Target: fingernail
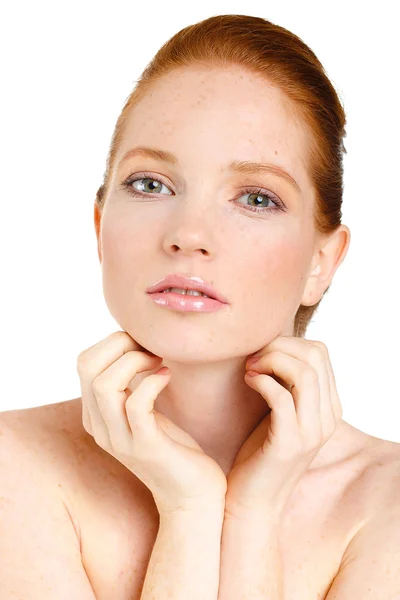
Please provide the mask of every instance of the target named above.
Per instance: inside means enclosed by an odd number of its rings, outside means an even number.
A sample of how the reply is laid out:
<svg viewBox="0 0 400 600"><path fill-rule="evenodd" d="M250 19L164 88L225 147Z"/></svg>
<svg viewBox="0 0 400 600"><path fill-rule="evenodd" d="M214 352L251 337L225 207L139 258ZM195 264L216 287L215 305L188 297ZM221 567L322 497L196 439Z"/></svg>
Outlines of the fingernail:
<svg viewBox="0 0 400 600"><path fill-rule="evenodd" d="M260 357L254 357L250 359L249 359L246 364L247 365L253 365L257 363L260 359Z"/></svg>
<svg viewBox="0 0 400 600"><path fill-rule="evenodd" d="M246 376L251 377L255 377L253 376L259 375L259 373L252 371L248 371L246 374Z"/></svg>
<svg viewBox="0 0 400 600"><path fill-rule="evenodd" d="M161 368L157 370L155 374L163 375L166 376L170 374L170 371L168 367L164 366L161 367Z"/></svg>

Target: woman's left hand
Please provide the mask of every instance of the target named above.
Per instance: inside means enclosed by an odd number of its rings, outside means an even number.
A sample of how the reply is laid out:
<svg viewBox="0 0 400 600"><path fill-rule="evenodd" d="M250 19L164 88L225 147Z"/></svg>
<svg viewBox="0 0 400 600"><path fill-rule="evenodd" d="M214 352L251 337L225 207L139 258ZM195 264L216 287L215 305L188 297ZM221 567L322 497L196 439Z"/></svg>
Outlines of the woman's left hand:
<svg viewBox="0 0 400 600"><path fill-rule="evenodd" d="M227 477L228 488L226 494L225 515L242 519L253 518L267 512L279 518L294 488L322 447L333 434L342 416L342 409L327 348L323 343L293 337L279 336L256 354L260 357L256 364L245 364L248 371L245 376L246 383L261 394L271 409L242 446ZM248 376L252 372L258 373L255 377Z"/></svg>

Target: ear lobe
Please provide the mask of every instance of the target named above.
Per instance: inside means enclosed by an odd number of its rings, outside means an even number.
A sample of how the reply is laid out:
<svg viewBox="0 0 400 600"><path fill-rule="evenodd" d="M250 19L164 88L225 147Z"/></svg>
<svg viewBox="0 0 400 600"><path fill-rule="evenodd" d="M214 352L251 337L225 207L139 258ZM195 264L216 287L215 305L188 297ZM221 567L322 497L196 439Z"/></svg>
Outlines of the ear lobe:
<svg viewBox="0 0 400 600"><path fill-rule="evenodd" d="M321 292L318 285L319 280L318 277L317 272L320 273L320 266L314 269L315 273L313 272L308 275L307 282L305 287L303 293L300 304L307 307L309 306L313 306L320 300L321 296Z"/></svg>
<svg viewBox="0 0 400 600"><path fill-rule="evenodd" d="M321 272L321 264L318 264L316 268L314 269L310 275L312 275L316 276L320 274Z"/></svg>

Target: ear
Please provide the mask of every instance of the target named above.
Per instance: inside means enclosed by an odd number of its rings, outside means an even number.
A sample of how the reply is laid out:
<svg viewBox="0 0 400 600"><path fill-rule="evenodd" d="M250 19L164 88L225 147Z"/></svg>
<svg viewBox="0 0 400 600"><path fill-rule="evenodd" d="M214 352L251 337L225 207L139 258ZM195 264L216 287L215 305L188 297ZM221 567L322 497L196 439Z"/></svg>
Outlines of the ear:
<svg viewBox="0 0 400 600"><path fill-rule="evenodd" d="M312 306L318 303L324 292L330 285L336 271L346 256L350 243L351 236L349 228L345 225L341 225L333 234L324 237L319 240L317 248L314 254L307 281L303 294L301 304L305 306Z"/></svg>
<svg viewBox="0 0 400 600"><path fill-rule="evenodd" d="M100 229L102 213L96 201L95 200L94 207L94 222L97 241L97 245L98 255L100 263L102 262L101 238L100 233Z"/></svg>

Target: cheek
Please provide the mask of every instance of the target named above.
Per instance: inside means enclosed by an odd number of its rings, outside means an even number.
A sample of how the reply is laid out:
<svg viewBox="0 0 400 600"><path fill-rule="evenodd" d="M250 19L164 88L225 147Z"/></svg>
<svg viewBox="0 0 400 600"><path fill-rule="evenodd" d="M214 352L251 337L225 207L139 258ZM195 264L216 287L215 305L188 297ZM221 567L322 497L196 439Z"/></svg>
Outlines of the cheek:
<svg viewBox="0 0 400 600"><path fill-rule="evenodd" d="M103 291L106 303L111 313L115 318L119 311L129 309L130 302L134 307L135 297L140 293L144 293L145 288L153 282L146 280L146 274L143 270L145 256L151 256L150 244L152 239L145 227L139 227L137 221L118 218L110 219L103 224L102 235L103 258L102 265ZM147 272L147 276L152 274Z"/></svg>
<svg viewBox="0 0 400 600"><path fill-rule="evenodd" d="M119 215L110 215L108 219L103 223L102 235L103 257L103 273L108 276L117 278L123 276L126 282L141 273L136 267L143 264L143 257L147 255L147 251L150 247L152 237L149 233L149 228L141 222L141 219L133 219L131 215L125 213L121 210Z"/></svg>
<svg viewBox="0 0 400 600"><path fill-rule="evenodd" d="M288 314L296 312L301 298L302 284L304 277L306 252L304 248L304 240L302 236L297 238L287 236L254 245L251 255L247 255L247 259L241 271L239 282L243 292L242 297L244 304L243 309L247 308L250 312L251 318L261 322L274 320L278 323L287 318Z"/></svg>

